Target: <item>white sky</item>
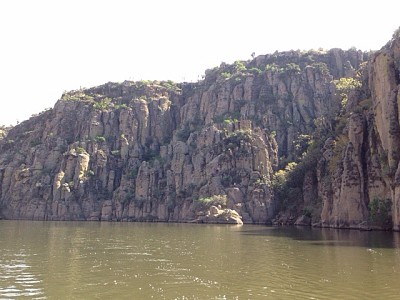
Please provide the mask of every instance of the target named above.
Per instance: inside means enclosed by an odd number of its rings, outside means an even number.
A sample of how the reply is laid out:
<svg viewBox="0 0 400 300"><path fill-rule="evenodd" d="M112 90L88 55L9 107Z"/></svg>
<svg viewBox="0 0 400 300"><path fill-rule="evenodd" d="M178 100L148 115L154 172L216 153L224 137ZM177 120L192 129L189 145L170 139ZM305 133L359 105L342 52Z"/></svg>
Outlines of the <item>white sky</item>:
<svg viewBox="0 0 400 300"><path fill-rule="evenodd" d="M107 1L73 0L0 0L0 124L15 124L24 120L48 107L53 107L63 91L102 84L111 81L151 79L182 81L195 81L207 69L219 65L222 61L230 63L238 59L249 59L253 51L257 55L271 53L278 50L330 48L337 47L347 49L353 46L363 50L378 50L390 39L393 33L400 25L400 1L394 0L367 1L349 0L326 1L322 0L239 0L151 0L135 1L111 0Z"/></svg>

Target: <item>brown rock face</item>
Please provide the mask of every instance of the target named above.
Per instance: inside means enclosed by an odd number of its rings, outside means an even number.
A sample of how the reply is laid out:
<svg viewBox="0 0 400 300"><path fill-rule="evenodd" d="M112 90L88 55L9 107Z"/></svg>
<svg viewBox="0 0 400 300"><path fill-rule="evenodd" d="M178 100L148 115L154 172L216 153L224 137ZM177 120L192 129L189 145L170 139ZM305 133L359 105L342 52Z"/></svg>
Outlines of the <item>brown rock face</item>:
<svg viewBox="0 0 400 300"><path fill-rule="evenodd" d="M234 120L227 122L205 122L216 104L222 112L230 110L213 98L230 83L216 87L184 85L179 86L169 82L156 83L142 82L138 83L126 82L122 84L110 84L83 91L77 91L66 94L56 104L54 108L13 128L8 136L1 143L0 174L1 210L4 218L48 220L119 220L190 221L195 219L195 208L200 198L216 195L226 195L229 189L237 187L240 198L229 199L227 211L238 210L246 216L247 222L264 223L274 215L273 195L269 185L272 174L272 161L277 161L276 143L262 128L253 129L251 120ZM198 110L201 98L205 111L201 115Z"/></svg>
<svg viewBox="0 0 400 300"><path fill-rule="evenodd" d="M323 157L319 165L319 191L323 198L323 208L321 218L321 226L336 227L394 229L399 231L399 190L396 178L400 156L399 97L398 93L399 87L400 38L396 37L381 50L372 55L361 77L362 86L349 94L348 104L345 114L341 116L348 119L346 126L335 138L337 144L333 146L333 156ZM334 170L327 171L326 164L333 166ZM330 185L322 185L330 179Z"/></svg>
<svg viewBox="0 0 400 300"><path fill-rule="evenodd" d="M400 39L394 38L388 45L371 56L356 50L293 51L261 56L247 62L238 61L231 65L225 64L207 71L204 80L197 83L139 82L108 83L98 87L65 93L53 108L8 130L0 129L0 216L11 219L125 221L150 221L246 223L312 224L322 226L360 228L400 228L400 173L398 166L400 160L399 85Z"/></svg>

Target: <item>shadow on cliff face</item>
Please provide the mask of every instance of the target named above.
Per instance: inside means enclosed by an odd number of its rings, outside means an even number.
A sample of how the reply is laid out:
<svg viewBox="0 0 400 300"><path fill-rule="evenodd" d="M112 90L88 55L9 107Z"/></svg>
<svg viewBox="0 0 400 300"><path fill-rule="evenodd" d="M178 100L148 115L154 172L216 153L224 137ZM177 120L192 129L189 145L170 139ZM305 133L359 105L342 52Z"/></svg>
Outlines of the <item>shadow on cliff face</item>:
<svg viewBox="0 0 400 300"><path fill-rule="evenodd" d="M253 229L247 230L244 227L240 234L254 236L268 236L290 238L294 240L307 242L312 245L319 246L333 246L376 248L400 248L400 233L396 232L368 231L350 230L321 228L299 227L263 227L258 229Z"/></svg>

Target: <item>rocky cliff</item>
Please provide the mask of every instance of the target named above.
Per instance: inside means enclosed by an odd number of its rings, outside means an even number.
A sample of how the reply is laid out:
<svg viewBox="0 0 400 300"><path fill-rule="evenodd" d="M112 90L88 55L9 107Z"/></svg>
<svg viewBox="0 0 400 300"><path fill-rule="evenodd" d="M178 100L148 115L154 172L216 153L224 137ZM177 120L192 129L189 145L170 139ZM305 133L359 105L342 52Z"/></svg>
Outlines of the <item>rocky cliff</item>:
<svg viewBox="0 0 400 300"><path fill-rule="evenodd" d="M181 83L152 81L109 83L97 87L65 93L54 107L0 134L0 207L2 217L12 219L57 220L158 221L237 223L280 223L341 227L372 228L399 228L400 183L399 158L400 131L398 106L400 101L398 94L400 58L400 40L396 36L377 53L364 53L358 50L292 51L259 56L250 61L239 61L207 70L203 79L196 83Z"/></svg>

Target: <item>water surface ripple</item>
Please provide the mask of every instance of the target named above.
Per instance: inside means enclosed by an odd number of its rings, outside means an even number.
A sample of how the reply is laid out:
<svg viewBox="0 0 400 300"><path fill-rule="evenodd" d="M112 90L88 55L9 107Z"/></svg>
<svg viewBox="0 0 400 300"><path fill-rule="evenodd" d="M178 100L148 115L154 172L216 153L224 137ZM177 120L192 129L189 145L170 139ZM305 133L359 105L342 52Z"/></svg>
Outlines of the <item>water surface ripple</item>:
<svg viewBox="0 0 400 300"><path fill-rule="evenodd" d="M278 228L259 226L230 226L182 224L54 222L0 221L0 299L152 299L261 299L265 298L282 299L399 299L400 250L398 233L372 232L301 228Z"/></svg>

